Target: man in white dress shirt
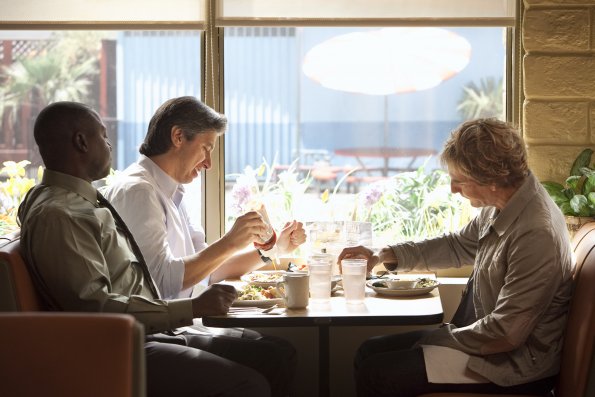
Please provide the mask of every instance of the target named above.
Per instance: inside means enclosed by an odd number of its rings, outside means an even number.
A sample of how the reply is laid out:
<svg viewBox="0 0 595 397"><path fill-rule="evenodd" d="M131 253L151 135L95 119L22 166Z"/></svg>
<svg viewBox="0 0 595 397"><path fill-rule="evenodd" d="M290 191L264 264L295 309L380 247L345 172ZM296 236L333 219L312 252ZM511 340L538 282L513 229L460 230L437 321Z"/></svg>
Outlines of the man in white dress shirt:
<svg viewBox="0 0 595 397"><path fill-rule="evenodd" d="M211 153L215 147L218 136L225 132L227 119L193 97L181 97L168 100L156 112L150 122L147 135L140 148L141 158L121 173L102 192L118 211L129 227L138 243L162 295L166 298L180 298L190 296L194 285L208 282L213 283L229 278L238 277L265 264L267 254L254 249L237 253L258 239L264 228L261 217L255 212L250 212L238 218L230 231L210 246L206 245L204 230L189 218L183 198L185 184L189 183L203 171L211 168ZM279 254L290 253L306 240L305 233L301 222L293 221L286 225L279 235L276 248Z"/></svg>
<svg viewBox="0 0 595 397"><path fill-rule="evenodd" d="M184 199L184 185L193 181L202 171L211 168L211 154L215 147L217 138L225 132L227 119L192 96L169 99L157 109L149 124L147 135L139 150L141 154L140 159L121 173L103 190L104 194L121 215L137 241L154 279L163 297L170 299L190 297L196 284L211 284L229 278L237 277L249 271L263 266L267 260L266 254L256 249L240 252L259 238L266 226L258 212L249 212L238 218L230 231L211 245L206 244L204 231L201 226L193 223L188 215ZM284 254L295 250L306 238L302 223L295 221L286 224L277 241L277 253ZM286 374L292 373L295 362L295 352L287 342L276 339L279 345L278 351L288 352L282 360L288 361ZM285 395L289 383L286 379L271 385L273 395ZM266 338L269 342L274 338L262 336L254 331L244 330L242 337L254 343Z"/></svg>

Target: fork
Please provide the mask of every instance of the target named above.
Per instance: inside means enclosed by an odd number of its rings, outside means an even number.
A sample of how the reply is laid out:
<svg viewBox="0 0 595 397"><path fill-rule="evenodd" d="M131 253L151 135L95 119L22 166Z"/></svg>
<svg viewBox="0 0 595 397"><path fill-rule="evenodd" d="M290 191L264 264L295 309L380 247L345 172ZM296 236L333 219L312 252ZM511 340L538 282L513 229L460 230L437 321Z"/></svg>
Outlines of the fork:
<svg viewBox="0 0 595 397"><path fill-rule="evenodd" d="M279 305L275 304L273 305L268 308L261 310L261 313L264 314L270 313L273 309L277 308L278 306Z"/></svg>

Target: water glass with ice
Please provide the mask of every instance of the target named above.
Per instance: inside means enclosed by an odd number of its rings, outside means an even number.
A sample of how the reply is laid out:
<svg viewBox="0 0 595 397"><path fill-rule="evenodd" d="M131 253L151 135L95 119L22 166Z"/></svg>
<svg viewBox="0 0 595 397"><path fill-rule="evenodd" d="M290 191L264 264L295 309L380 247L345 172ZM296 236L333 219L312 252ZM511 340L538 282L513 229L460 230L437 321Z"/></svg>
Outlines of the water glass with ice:
<svg viewBox="0 0 595 397"><path fill-rule="evenodd" d="M362 304L365 297L365 285L367 269L367 261L364 259L344 259L341 261L342 273L342 281L345 299L348 304Z"/></svg>

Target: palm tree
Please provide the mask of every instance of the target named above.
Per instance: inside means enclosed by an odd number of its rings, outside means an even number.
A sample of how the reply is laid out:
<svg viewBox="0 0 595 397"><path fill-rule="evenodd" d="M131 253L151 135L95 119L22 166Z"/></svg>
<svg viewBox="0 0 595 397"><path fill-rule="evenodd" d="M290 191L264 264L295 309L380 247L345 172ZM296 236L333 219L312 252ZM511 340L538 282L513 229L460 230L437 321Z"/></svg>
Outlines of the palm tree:
<svg viewBox="0 0 595 397"><path fill-rule="evenodd" d="M7 80L4 97L5 106L11 106L15 111L24 106L30 106L40 109L52 102L65 100L76 101L84 101L89 94L89 87L92 81L91 76L97 73L96 59L91 58L79 64L70 65L65 63L65 59L61 54L51 53L45 56L38 56L17 62L4 70L4 75Z"/></svg>
<svg viewBox="0 0 595 397"><path fill-rule="evenodd" d="M500 119L504 119L504 100L502 82L501 78L497 83L494 78L489 77L480 80L479 85L472 82L463 88L463 93L458 105L457 110L465 120L472 119L494 117Z"/></svg>
<svg viewBox="0 0 595 397"><path fill-rule="evenodd" d="M98 45L100 42L96 37L94 43L89 36L94 32L58 32L52 39L51 45L44 51L18 61L0 70L0 80L3 84L0 88L0 125L5 137L23 137L32 129L29 124L42 108L53 102L66 100L88 103L93 102L91 95L93 80L99 73L98 63L99 59ZM36 147L30 147L28 158L35 164L40 162Z"/></svg>

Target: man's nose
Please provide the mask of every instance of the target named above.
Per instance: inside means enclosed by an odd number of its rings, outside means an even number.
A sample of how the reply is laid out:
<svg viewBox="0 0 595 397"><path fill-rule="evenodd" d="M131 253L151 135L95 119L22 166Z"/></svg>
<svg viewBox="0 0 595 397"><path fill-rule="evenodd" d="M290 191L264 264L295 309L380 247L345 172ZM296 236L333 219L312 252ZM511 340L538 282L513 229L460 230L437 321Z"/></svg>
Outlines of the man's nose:
<svg viewBox="0 0 595 397"><path fill-rule="evenodd" d="M205 160L204 159L203 164L205 169L210 169L212 164L211 154L207 154Z"/></svg>

